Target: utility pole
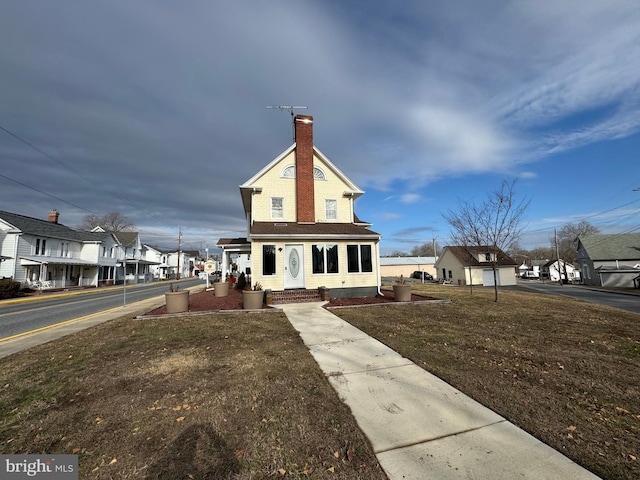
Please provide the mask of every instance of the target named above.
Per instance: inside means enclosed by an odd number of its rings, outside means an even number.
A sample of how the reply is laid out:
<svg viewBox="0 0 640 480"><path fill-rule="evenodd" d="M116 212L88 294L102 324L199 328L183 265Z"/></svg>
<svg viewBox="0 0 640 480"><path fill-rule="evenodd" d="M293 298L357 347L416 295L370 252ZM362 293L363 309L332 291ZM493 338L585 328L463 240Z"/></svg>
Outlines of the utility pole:
<svg viewBox="0 0 640 480"><path fill-rule="evenodd" d="M562 285L562 273L560 267L559 248L558 246L557 231L555 227L554 229L555 246L556 252L557 264L557 268L559 276L559 285Z"/></svg>
<svg viewBox="0 0 640 480"><path fill-rule="evenodd" d="M178 246L178 250L177 269L176 280L180 280L180 268L181 248L181 242L182 238L181 227L179 227Z"/></svg>

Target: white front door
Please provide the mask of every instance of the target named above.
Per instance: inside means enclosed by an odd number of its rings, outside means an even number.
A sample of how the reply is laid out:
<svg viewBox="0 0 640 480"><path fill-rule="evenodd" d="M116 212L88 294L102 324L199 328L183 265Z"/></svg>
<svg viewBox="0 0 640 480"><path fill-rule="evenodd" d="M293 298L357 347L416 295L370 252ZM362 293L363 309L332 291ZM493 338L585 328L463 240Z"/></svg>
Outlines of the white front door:
<svg viewBox="0 0 640 480"><path fill-rule="evenodd" d="M305 288L304 273L304 266L303 245L299 245L285 245L284 266L284 289Z"/></svg>

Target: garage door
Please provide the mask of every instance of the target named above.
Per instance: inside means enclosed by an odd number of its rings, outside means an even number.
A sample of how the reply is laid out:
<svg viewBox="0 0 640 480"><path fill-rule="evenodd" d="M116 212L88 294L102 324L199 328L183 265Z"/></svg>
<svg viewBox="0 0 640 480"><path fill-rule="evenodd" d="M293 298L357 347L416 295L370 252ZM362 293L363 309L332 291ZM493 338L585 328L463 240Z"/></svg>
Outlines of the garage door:
<svg viewBox="0 0 640 480"><path fill-rule="evenodd" d="M486 286L494 286L494 279L493 270L491 269L484 269L483 272L483 285ZM496 280L498 285L501 285L500 278L500 270L496 270Z"/></svg>

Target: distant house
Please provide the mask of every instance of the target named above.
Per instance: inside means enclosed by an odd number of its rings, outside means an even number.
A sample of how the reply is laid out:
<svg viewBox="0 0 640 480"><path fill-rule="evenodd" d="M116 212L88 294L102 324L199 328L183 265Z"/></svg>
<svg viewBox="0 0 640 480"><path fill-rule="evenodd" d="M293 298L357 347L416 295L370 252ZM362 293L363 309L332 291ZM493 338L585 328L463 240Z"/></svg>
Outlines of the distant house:
<svg viewBox="0 0 640 480"><path fill-rule="evenodd" d="M231 255L245 254L250 265L252 280L275 292L315 290L322 286L328 288L331 297L376 295L380 284L379 249L380 235L370 229L370 224L359 219L354 210L354 203L364 192L313 145L313 117L298 114L294 119L295 143L239 187L247 224L247 238L221 239L217 244L223 251L223 274L228 273Z"/></svg>
<svg viewBox="0 0 640 480"><path fill-rule="evenodd" d="M576 257L581 273L583 283L588 285L630 288L639 285L638 278L640 274L640 233L624 234L590 235L578 237Z"/></svg>
<svg viewBox="0 0 640 480"><path fill-rule="evenodd" d="M4 211L0 211L0 250L3 260L0 264L0 278L11 278L35 289L97 286L101 280L114 282L118 273L117 269L119 241L112 233L79 231L59 223L59 211L51 210L48 214L48 219L44 220Z"/></svg>
<svg viewBox="0 0 640 480"><path fill-rule="evenodd" d="M108 286L123 282L126 276L127 283L139 283L153 280L150 267L160 265L156 258L147 258L146 247L142 245L137 232L110 232L98 227L90 231L77 230L59 223L60 213L56 210L50 210L47 220L40 219L0 210L0 278L10 278L34 289Z"/></svg>
<svg viewBox="0 0 640 480"><path fill-rule="evenodd" d="M550 261L544 264L541 269L543 278L558 282L562 278L563 282L575 283L580 282L580 270L573 265L561 259Z"/></svg>
<svg viewBox="0 0 640 480"><path fill-rule="evenodd" d="M397 257L380 257L380 269L382 277L400 277L401 275L408 279L415 271L427 272L435 278L436 276L435 266L436 257Z"/></svg>
<svg viewBox="0 0 640 480"><path fill-rule="evenodd" d="M492 286L496 285L504 286L516 284L516 269L519 265L513 259L501 250L493 247L483 247L447 246L435 264L438 280L451 282L460 285L469 285ZM496 277L494 282L493 264L496 264Z"/></svg>

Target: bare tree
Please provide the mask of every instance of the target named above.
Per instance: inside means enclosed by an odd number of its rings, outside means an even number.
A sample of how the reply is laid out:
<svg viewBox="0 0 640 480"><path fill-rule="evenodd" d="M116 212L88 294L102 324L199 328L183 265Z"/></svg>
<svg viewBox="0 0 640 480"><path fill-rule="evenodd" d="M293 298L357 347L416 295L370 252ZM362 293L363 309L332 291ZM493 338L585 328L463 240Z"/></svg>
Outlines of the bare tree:
<svg viewBox="0 0 640 480"><path fill-rule="evenodd" d="M84 217L83 223L78 226L78 229L85 230L91 230L96 227L100 227L107 231L120 232L134 231L135 225L125 216L117 212L112 212L102 216L91 214Z"/></svg>
<svg viewBox="0 0 640 480"><path fill-rule="evenodd" d="M486 200L478 204L468 201L464 202L455 210L448 210L443 216L450 226L452 240L460 246L487 249L494 276L494 301L498 302L497 266L499 262L499 251L508 252L518 241L522 230L521 223L530 202L525 200L517 201L514 188L516 181L509 182L503 180L500 187L489 194Z"/></svg>
<svg viewBox="0 0 640 480"><path fill-rule="evenodd" d="M589 235L596 235L600 233L600 230L589 222L583 220L577 223L568 223L562 226L557 233L558 249L560 258L568 263L575 264L576 258L576 240L578 236ZM555 242L555 238L551 238L552 246Z"/></svg>

